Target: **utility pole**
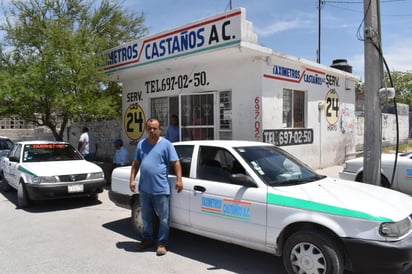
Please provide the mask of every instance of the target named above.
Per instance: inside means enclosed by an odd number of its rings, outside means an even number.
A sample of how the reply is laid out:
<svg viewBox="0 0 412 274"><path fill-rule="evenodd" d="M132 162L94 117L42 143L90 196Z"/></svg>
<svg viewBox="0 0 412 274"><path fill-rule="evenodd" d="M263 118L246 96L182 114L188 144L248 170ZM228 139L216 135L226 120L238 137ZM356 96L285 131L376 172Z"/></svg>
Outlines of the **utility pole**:
<svg viewBox="0 0 412 274"><path fill-rule="evenodd" d="M364 42L365 64L365 95L364 148L364 167L363 182L371 184L380 185L381 181L380 175L381 165L381 133L381 106L378 91L383 85L383 60L381 54L381 39L380 16L380 4L379 0L364 0L364 16L365 20L364 29Z"/></svg>
<svg viewBox="0 0 412 274"><path fill-rule="evenodd" d="M318 48L316 54L317 52L317 63L320 63L321 61L321 9L324 3L324 1L322 0L318 0Z"/></svg>

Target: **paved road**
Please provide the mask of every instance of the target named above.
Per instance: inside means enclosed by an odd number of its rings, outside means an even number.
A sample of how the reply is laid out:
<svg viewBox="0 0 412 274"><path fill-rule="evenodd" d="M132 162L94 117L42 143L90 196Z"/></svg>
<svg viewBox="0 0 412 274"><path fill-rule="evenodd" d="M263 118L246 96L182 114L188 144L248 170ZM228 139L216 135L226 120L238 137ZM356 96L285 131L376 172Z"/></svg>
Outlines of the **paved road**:
<svg viewBox="0 0 412 274"><path fill-rule="evenodd" d="M112 273L211 273L215 274L226 273L284 273L281 259L271 255L189 234L175 230L171 231L170 250L166 256L157 257L154 249L147 252L136 252L136 238L131 228L129 215L129 211L115 206L108 198L106 191L99 196L99 201L88 199L75 199L56 201L50 201L39 203L27 210L16 209L16 192L0 193L0 273Z"/></svg>
<svg viewBox="0 0 412 274"><path fill-rule="evenodd" d="M117 207L109 200L107 191L99 195L99 200L85 199L73 199L54 201L49 201L38 203L26 210L16 209L16 191L0 193L0 273L29 273L33 274L42 273L120 273L124 274L133 273L193 273L200 274L205 273L212 274L231 273L252 274L267 273L284 274L281 258L264 253L175 230L171 231L170 250L166 256L157 257L154 249L146 252L136 252L136 236L131 228L128 210ZM412 274L412 269L404 274Z"/></svg>

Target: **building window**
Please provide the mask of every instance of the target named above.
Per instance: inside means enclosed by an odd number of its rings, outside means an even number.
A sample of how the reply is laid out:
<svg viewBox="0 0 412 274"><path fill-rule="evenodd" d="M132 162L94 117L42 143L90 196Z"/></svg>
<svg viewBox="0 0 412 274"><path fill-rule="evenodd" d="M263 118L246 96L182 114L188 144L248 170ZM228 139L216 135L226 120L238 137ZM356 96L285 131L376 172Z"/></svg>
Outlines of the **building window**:
<svg viewBox="0 0 412 274"><path fill-rule="evenodd" d="M219 93L219 119L220 127L219 138L222 140L231 140L232 138L232 92L230 91L224 91Z"/></svg>
<svg viewBox="0 0 412 274"><path fill-rule="evenodd" d="M169 119L169 98L167 97L162 97L160 98L155 98L151 100L151 117L146 117L149 118L156 118L160 121L162 130L162 135L166 134L165 133L165 129L167 128Z"/></svg>
<svg viewBox="0 0 412 274"><path fill-rule="evenodd" d="M305 127L305 92L296 90L284 89L283 92L283 127L294 128L301 128Z"/></svg>
<svg viewBox="0 0 412 274"><path fill-rule="evenodd" d="M155 98L151 99L151 117L149 118L157 118L161 122L162 134L163 135L167 134L166 133L167 127L169 126L170 120L171 115L177 115L177 117L179 113L178 104L178 98L177 96L175 97L165 97Z"/></svg>
<svg viewBox="0 0 412 274"><path fill-rule="evenodd" d="M214 140L214 97L212 93L207 94L181 95L181 113L182 117L181 121L182 125L182 129L185 131L186 139L195 140Z"/></svg>

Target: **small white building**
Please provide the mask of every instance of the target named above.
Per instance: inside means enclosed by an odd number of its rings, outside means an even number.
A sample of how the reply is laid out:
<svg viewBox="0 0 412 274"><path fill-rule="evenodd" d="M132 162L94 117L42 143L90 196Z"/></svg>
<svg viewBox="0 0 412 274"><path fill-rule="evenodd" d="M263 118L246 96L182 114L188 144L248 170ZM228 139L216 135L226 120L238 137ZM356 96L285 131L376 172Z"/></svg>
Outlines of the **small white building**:
<svg viewBox="0 0 412 274"><path fill-rule="evenodd" d="M165 131L170 117L175 113L179 118L182 139L231 139L254 140L272 143L282 147L315 168L324 167L343 162L347 153L354 150L356 145L355 90L359 77L347 72L295 57L285 55L259 45L252 23L246 20L246 10L239 8L128 43L110 50L106 70L111 79L123 83L123 128L122 136L126 146L133 153L136 144L144 135L144 123L149 117L159 118Z"/></svg>

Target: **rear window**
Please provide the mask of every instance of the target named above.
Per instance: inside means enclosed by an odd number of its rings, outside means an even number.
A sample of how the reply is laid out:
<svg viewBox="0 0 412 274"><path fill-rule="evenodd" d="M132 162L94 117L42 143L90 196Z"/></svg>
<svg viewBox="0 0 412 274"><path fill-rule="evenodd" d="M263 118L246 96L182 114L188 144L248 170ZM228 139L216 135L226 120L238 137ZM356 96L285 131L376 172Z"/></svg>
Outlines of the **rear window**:
<svg viewBox="0 0 412 274"><path fill-rule="evenodd" d="M7 139L0 139L0 150L10 150L13 146L13 142L11 140Z"/></svg>
<svg viewBox="0 0 412 274"><path fill-rule="evenodd" d="M26 144L24 147L23 158L23 162L34 162L61 161L76 160L80 160L84 158L81 155L72 145L68 144L45 143L43 144Z"/></svg>

